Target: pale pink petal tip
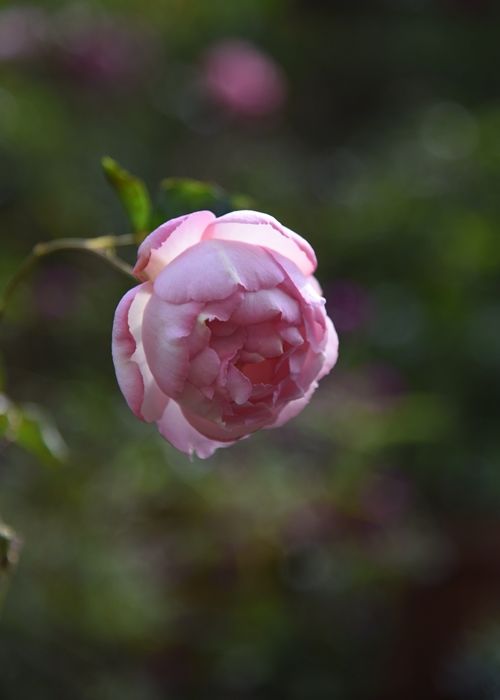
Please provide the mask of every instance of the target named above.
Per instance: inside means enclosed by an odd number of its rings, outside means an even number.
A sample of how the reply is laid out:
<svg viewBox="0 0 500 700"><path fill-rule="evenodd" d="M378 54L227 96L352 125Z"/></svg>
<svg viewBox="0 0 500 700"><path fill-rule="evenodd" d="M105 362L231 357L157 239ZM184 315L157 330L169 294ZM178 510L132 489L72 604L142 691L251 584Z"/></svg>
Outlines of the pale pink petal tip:
<svg viewBox="0 0 500 700"><path fill-rule="evenodd" d="M173 219L163 224L150 234L142 243L138 251L138 259L133 273L141 279L147 279L154 280L161 270L174 259L183 252L200 241L207 226L215 219L215 215L208 211L201 211Z"/></svg>
<svg viewBox="0 0 500 700"><path fill-rule="evenodd" d="M174 401L170 401L162 417L158 423L158 429L162 436L176 448L190 457L195 455L202 459L205 459L212 456L217 449L232 445L235 442L218 442L207 437L198 432L187 420L178 404Z"/></svg>

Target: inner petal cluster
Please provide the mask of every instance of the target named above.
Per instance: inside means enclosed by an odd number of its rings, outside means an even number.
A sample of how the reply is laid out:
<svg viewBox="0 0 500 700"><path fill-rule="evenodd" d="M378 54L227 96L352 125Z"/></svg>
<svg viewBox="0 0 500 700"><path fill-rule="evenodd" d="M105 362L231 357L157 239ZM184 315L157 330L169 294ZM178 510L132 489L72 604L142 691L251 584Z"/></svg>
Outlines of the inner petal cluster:
<svg viewBox="0 0 500 700"><path fill-rule="evenodd" d="M181 407L190 414L190 419L198 417L202 429L218 439L232 439L257 429L270 421L284 403L303 395L300 381L302 366L310 351L304 319L299 302L279 286L272 289L253 292L237 291L221 304L219 309L207 306L198 314L186 343L189 369L182 388L174 397ZM295 355L295 371L291 371L290 358Z"/></svg>

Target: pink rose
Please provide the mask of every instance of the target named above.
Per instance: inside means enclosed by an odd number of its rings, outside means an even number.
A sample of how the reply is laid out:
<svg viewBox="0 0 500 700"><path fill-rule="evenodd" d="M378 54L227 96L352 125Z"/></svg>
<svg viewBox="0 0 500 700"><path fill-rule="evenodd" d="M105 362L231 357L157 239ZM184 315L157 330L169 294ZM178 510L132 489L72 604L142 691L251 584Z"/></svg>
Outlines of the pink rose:
<svg viewBox="0 0 500 700"><path fill-rule="evenodd" d="M326 315L320 289L314 276L316 257L308 242L270 216L252 211L236 211L218 218L209 211L201 211L166 222L147 237L139 248L135 273L144 282L127 292L117 307L113 330L113 356L119 385L133 413L144 421L156 422L161 435L181 451L204 458L261 428L279 427L305 408L320 379L329 372L337 360L338 340L332 323Z"/></svg>

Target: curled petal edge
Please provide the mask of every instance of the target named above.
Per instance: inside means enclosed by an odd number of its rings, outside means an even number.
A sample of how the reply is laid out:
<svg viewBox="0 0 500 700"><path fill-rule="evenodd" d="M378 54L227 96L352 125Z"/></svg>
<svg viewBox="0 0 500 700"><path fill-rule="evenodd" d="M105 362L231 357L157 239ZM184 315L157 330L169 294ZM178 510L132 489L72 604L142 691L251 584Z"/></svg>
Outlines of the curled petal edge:
<svg viewBox="0 0 500 700"><path fill-rule="evenodd" d="M191 458L195 455L203 459L210 457L218 449L232 445L236 441L226 442L220 442L211 439L203 435L196 430L186 418L179 405L175 401L170 400L161 418L157 423L160 434L177 449L186 454Z"/></svg>

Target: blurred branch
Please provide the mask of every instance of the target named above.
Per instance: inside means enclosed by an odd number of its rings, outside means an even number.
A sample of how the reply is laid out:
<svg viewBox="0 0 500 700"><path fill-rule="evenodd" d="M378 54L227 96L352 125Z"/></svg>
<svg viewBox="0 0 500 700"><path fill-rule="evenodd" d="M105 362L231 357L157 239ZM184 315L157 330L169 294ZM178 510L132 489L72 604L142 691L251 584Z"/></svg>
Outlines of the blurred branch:
<svg viewBox="0 0 500 700"><path fill-rule="evenodd" d="M135 280L132 267L114 254L115 247L131 245L135 243L134 237L131 233L119 236L109 235L86 239L78 238L63 238L37 244L21 264L7 284L3 293L0 297L0 320L4 314L10 299L19 285L31 271L39 259L53 253L68 250L77 250L91 253L99 257L116 269L129 276Z"/></svg>
<svg viewBox="0 0 500 700"><path fill-rule="evenodd" d="M9 582L13 571L18 561L21 545L21 541L13 530L2 522L0 518L0 612L6 595Z"/></svg>

